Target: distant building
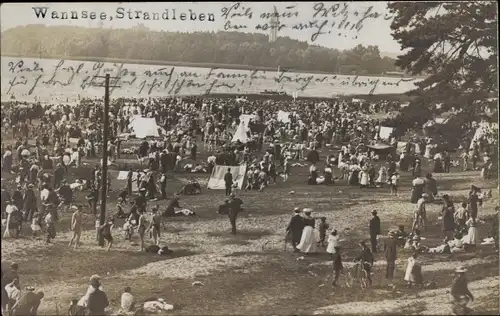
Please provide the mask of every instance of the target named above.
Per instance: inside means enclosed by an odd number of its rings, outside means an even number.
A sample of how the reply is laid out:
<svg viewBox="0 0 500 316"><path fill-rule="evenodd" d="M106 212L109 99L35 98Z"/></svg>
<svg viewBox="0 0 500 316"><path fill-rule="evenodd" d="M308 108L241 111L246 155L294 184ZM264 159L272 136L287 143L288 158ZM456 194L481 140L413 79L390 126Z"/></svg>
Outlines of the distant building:
<svg viewBox="0 0 500 316"><path fill-rule="evenodd" d="M269 24L270 29L269 34L269 42L274 42L277 40L278 36L278 29L280 24L279 21L279 15L275 6L272 7L274 7L274 11Z"/></svg>

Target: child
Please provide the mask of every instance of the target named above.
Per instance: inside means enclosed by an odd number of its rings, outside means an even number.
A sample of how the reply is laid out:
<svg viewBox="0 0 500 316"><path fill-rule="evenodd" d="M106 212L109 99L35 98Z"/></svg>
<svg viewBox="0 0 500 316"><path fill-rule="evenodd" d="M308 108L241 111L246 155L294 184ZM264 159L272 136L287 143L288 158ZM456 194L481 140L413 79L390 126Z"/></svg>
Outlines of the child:
<svg viewBox="0 0 500 316"><path fill-rule="evenodd" d="M329 226L326 222L326 217L321 217L321 221L319 225L319 239L318 246L325 247L325 242L326 232L329 227Z"/></svg>
<svg viewBox="0 0 500 316"><path fill-rule="evenodd" d="M48 212L45 218L45 222L47 234L46 244L50 243L52 239L54 239L56 235L55 222L52 215L52 212Z"/></svg>
<svg viewBox="0 0 500 316"><path fill-rule="evenodd" d="M339 280L340 274L343 269L342 260L340 251L340 247L336 246L334 248L335 253L333 255L333 262L334 280L331 286L336 287L337 285L337 281Z"/></svg>
<svg viewBox="0 0 500 316"><path fill-rule="evenodd" d="M337 230L333 230L330 234L328 240L328 245L326 251L331 255L333 255L335 252L335 248L339 247L339 238Z"/></svg>
<svg viewBox="0 0 500 316"><path fill-rule="evenodd" d="M422 284L421 264L417 261L417 253L415 252L408 260L408 262L406 270L404 279L407 283L408 288L411 288L413 284L420 285Z"/></svg>
<svg viewBox="0 0 500 316"><path fill-rule="evenodd" d="M396 196L398 195L398 189L397 185L398 185L399 176L398 172L396 172L391 176L390 183L391 181L390 193Z"/></svg>
<svg viewBox="0 0 500 316"><path fill-rule="evenodd" d="M41 214L37 211L36 210L33 216L31 227L33 233L33 237L36 237L38 232L42 231L41 230Z"/></svg>
<svg viewBox="0 0 500 316"><path fill-rule="evenodd" d="M460 205L462 206L458 208L454 215L455 219L455 222L457 226L457 230L460 231L465 228L467 227L466 222L468 219L468 215L467 204L468 203L464 202Z"/></svg>
<svg viewBox="0 0 500 316"><path fill-rule="evenodd" d="M99 227L99 229L103 237L107 242L108 245L107 250L108 251L109 251L113 243L113 239L111 234L111 230L113 226L113 219L108 219L103 225Z"/></svg>

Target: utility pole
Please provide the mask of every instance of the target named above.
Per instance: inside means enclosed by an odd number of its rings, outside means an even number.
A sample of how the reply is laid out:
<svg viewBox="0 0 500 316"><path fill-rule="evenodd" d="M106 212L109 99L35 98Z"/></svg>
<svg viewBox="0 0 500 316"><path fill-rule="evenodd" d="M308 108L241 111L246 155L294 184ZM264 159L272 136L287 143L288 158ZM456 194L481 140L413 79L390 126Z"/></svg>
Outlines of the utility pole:
<svg viewBox="0 0 500 316"><path fill-rule="evenodd" d="M103 112L104 117L102 153L102 171L101 194L100 217L99 222L101 226L105 223L106 217L106 201L108 190L108 181L107 177L108 169L108 146L109 124L109 103L110 75L106 74L105 76L96 76L93 78L104 78L105 80L104 85L105 89L104 102L104 108ZM99 229L99 246L104 247L104 239ZM113 85L113 89L120 86ZM119 77L113 77L113 79L119 79ZM102 84L100 85L94 85L97 86L103 86Z"/></svg>

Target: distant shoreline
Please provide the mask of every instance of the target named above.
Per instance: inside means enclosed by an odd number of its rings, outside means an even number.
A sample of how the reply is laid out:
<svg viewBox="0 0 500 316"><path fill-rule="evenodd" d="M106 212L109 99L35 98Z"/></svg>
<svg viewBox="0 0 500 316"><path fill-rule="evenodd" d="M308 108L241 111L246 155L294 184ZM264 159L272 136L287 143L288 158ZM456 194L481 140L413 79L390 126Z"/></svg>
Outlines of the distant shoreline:
<svg viewBox="0 0 500 316"><path fill-rule="evenodd" d="M99 57L77 56L46 56L40 57L39 55L29 54L25 55L6 53L2 53L1 57L17 58L50 59L60 59L77 61L98 62L123 63L131 64L152 65L176 66L183 67L208 68L219 68L239 70L254 70L273 71L277 71L277 67L268 67L233 64L203 63L186 62L176 61L147 60L125 59L117 58ZM349 74L334 73L317 71L312 70L308 71L282 67L290 72L299 73L323 74L325 75L341 75L348 76ZM357 76L380 77L385 77L418 78L425 78L422 76L391 76L379 74L361 74Z"/></svg>

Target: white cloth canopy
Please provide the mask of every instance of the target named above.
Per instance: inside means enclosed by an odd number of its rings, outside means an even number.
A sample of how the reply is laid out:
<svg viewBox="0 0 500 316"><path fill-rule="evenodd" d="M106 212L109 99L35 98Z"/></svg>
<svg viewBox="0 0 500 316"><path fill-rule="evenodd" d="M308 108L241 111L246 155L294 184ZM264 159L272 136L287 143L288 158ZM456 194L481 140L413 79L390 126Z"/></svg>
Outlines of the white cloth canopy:
<svg viewBox="0 0 500 316"><path fill-rule="evenodd" d="M160 137L159 131L160 127L156 123L155 118L146 118L138 116L134 116L130 122L129 127L132 131L135 134L136 138L140 138L140 139L148 137Z"/></svg>
<svg viewBox="0 0 500 316"><path fill-rule="evenodd" d="M232 141L233 142L235 142L239 140L242 143L246 143L250 140L247 134L247 132L249 129L245 123L246 122L240 121L240 123L236 131L233 136Z"/></svg>

